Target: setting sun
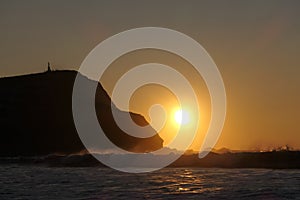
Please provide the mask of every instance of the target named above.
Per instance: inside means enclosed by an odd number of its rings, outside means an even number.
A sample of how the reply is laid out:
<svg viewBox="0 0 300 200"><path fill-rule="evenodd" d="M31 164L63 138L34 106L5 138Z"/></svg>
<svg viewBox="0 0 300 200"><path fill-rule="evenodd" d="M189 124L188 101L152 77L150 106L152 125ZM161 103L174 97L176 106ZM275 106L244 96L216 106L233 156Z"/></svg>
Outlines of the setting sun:
<svg viewBox="0 0 300 200"><path fill-rule="evenodd" d="M190 119L189 117L189 113L187 111L183 110L179 109L181 110L177 110L174 115L174 118L177 124L182 125L189 123Z"/></svg>

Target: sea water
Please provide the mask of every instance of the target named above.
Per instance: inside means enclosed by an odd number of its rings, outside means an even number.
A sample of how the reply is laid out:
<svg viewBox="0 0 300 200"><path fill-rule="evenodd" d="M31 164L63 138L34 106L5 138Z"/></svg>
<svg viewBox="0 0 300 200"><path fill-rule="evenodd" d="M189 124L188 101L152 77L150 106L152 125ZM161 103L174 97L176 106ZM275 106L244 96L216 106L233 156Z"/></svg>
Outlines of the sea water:
<svg viewBox="0 0 300 200"><path fill-rule="evenodd" d="M93 167L50 167L30 165L7 164L5 165L0 165L0 200L19 199L92 199L180 199L300 199L300 170L282 170L260 169L224 169L212 168L208 169L198 168L166 168L152 173L136 174L123 173L109 168Z"/></svg>

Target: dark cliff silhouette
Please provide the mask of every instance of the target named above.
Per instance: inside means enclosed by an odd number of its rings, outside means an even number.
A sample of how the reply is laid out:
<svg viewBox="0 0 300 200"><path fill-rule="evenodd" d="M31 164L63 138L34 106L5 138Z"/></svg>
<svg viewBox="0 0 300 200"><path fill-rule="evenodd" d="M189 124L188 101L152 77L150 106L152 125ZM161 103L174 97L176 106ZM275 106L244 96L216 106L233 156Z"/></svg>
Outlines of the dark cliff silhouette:
<svg viewBox="0 0 300 200"><path fill-rule="evenodd" d="M56 153L68 154L85 150L85 149L79 138L73 121L72 110L72 94L73 84L77 74L77 71L52 71L48 66L48 71L43 73L4 78L0 78L0 139L0 156L34 156L51 154ZM95 101L98 119L105 133L111 141L123 149L136 152L147 152L161 148L163 141L158 134L149 138L136 138L129 135L120 130L113 119L110 107L111 103L110 98L100 84L98 84ZM140 115L134 113L130 113L132 118L137 124L144 125L148 124L146 120ZM92 81L81 75L79 76L86 81L87 90Z"/></svg>

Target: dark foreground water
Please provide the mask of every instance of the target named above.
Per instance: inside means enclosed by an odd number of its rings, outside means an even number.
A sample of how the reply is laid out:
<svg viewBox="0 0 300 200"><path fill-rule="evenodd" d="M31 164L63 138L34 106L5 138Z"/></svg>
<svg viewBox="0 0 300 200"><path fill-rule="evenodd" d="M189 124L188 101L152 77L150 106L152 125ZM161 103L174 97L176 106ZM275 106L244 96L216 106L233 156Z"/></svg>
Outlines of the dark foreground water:
<svg viewBox="0 0 300 200"><path fill-rule="evenodd" d="M230 199L300 199L300 170L276 170L254 169L197 169L167 168L156 172L143 174L131 174L118 172L114 170L106 168L62 168L10 165L0 165L0 200L19 199L125 199Z"/></svg>

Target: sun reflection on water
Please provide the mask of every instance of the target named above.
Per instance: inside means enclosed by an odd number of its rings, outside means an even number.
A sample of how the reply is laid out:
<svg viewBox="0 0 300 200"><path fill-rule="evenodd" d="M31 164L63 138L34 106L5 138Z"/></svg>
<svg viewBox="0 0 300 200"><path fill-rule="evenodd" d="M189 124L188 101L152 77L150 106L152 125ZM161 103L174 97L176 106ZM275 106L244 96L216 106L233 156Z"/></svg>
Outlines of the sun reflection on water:
<svg viewBox="0 0 300 200"><path fill-rule="evenodd" d="M222 188L218 182L214 183L211 179L207 179L204 174L199 173L198 171L193 171L193 169L175 169L173 174L168 173L168 178L164 177L164 179L155 176L152 180L153 180L152 185L153 183L153 189L158 190L158 189L165 193L170 194L199 194L209 192L216 192L222 190Z"/></svg>

